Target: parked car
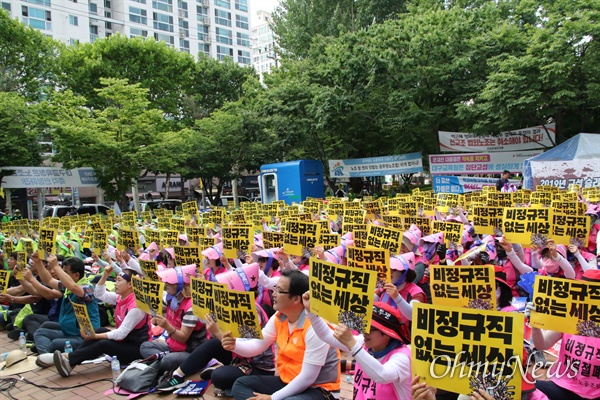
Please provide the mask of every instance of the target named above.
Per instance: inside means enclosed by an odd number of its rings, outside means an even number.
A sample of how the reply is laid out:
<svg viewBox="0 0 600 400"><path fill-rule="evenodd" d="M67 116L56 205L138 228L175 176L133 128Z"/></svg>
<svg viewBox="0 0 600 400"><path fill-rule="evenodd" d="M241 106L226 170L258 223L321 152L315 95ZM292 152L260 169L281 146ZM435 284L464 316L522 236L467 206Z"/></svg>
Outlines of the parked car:
<svg viewBox="0 0 600 400"><path fill-rule="evenodd" d="M44 206L42 217L62 217L66 215L70 212L72 206L68 205L55 205L51 206ZM105 215L110 208L104 205L100 204L93 204L83 204L78 208L76 210L77 214L88 214L92 215L97 214L101 214Z"/></svg>
<svg viewBox="0 0 600 400"><path fill-rule="evenodd" d="M140 201L140 207L141 211L150 211L156 209L166 209L175 211L179 207L181 207L182 201L178 199L163 199L165 200L160 200Z"/></svg>

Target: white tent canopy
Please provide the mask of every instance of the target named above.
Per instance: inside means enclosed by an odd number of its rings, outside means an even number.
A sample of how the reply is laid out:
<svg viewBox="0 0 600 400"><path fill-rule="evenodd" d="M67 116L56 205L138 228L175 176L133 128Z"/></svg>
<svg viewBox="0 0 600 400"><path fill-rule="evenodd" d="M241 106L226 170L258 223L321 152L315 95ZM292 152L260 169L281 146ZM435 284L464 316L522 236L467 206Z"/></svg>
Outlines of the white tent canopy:
<svg viewBox="0 0 600 400"><path fill-rule="evenodd" d="M578 184L582 187L592 187L600 185L600 134L590 133L581 133L546 152L525 160L523 167L523 174L524 178L523 187L527 189L534 189L539 185L551 185L566 189L571 184Z"/></svg>

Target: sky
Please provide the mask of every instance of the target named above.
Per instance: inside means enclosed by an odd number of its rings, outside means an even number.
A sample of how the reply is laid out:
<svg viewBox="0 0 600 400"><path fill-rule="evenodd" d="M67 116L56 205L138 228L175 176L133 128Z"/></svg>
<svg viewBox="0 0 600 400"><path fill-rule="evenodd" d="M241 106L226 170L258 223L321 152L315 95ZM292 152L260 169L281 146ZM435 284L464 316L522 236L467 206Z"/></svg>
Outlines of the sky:
<svg viewBox="0 0 600 400"><path fill-rule="evenodd" d="M256 12L259 10L267 11L268 12L272 12L278 4L280 2L277 0L249 0L250 10L251 15L252 25L256 25L257 21L256 16Z"/></svg>

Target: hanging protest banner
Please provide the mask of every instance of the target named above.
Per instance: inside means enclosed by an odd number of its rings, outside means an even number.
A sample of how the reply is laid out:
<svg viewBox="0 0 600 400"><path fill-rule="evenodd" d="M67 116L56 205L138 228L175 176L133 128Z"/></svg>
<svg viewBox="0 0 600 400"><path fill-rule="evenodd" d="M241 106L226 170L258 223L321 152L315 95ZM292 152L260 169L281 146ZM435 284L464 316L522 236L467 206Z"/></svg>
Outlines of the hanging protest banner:
<svg viewBox="0 0 600 400"><path fill-rule="evenodd" d="M199 318L204 319L207 314L213 315L216 321L215 308L215 288L226 289L226 285L216 282L208 281L194 277L190 277L192 300L192 309L194 314Z"/></svg>
<svg viewBox="0 0 600 400"><path fill-rule="evenodd" d="M514 400L521 399L521 389L522 379L519 369L523 351L524 319L523 314L496 311L478 310L420 303L415 303L413 307L411 352L412 374L421 376L425 381L437 388L460 393L471 393L475 390L483 389L495 399Z"/></svg>
<svg viewBox="0 0 600 400"><path fill-rule="evenodd" d="M552 212L552 220L550 238L554 239L556 244L562 244L568 246L570 243L572 238L578 238L583 243L583 247L587 247L589 238L590 226L590 218L587 216L568 215L563 213Z"/></svg>
<svg viewBox="0 0 600 400"><path fill-rule="evenodd" d="M460 244L462 241L462 235L464 228L464 224L460 223L453 222L439 221L431 221L431 233L444 232L444 240L447 245L451 243Z"/></svg>
<svg viewBox="0 0 600 400"><path fill-rule="evenodd" d="M535 279L533 301L536 310L531 313L530 323L532 327L578 335L582 335L587 330L594 329L598 330L600 322L600 282L572 280L537 275Z"/></svg>
<svg viewBox="0 0 600 400"><path fill-rule="evenodd" d="M495 184L498 178L488 178L460 176L436 175L433 178L433 189L435 193L448 193L465 194L481 190L487 186L493 187L495 191ZM517 186L520 182L520 181L511 179L508 183Z"/></svg>
<svg viewBox="0 0 600 400"><path fill-rule="evenodd" d="M160 243L161 247L173 247L179 244L179 231L175 230L167 229L169 230L161 230L160 233Z"/></svg>
<svg viewBox="0 0 600 400"><path fill-rule="evenodd" d="M396 229L377 226L375 225L368 225L367 247L372 247L380 249L385 249L389 250L390 255L396 255L400 253L400 247L403 235L402 231Z"/></svg>
<svg viewBox="0 0 600 400"><path fill-rule="evenodd" d="M377 272L377 287L382 287L387 282L391 282L391 272L389 264L390 260L389 250L385 249L373 249L369 248L365 249L359 248L355 246L347 246L347 265L350 267L368 270Z"/></svg>
<svg viewBox="0 0 600 400"><path fill-rule="evenodd" d="M299 221L287 221L285 226L284 243L285 252L291 255L305 256L312 253L312 250L317 243L317 241L321 233L320 225L316 223Z"/></svg>
<svg viewBox="0 0 600 400"><path fill-rule="evenodd" d="M523 161L542 153L539 151L523 151L521 152L477 153L466 153L443 155L429 155L430 174L435 175L452 175L475 174L499 174L506 170L515 173L523 171Z"/></svg>
<svg viewBox="0 0 600 400"><path fill-rule="evenodd" d="M6 270L0 270L0 293L5 294L8 288L8 281L10 277L10 271Z"/></svg>
<svg viewBox="0 0 600 400"><path fill-rule="evenodd" d="M254 241L253 228L250 226L244 226L239 225L233 226L223 227L221 232L223 244L223 252L226 257L231 259L242 258L251 252L250 248Z"/></svg>
<svg viewBox="0 0 600 400"><path fill-rule="evenodd" d="M95 330L92 324L85 304L81 304L71 301L70 300L79 328L80 332L86 333L85 335L93 337L95 336Z"/></svg>
<svg viewBox="0 0 600 400"><path fill-rule="evenodd" d="M331 263L311 258L309 275L311 304L311 311L332 323L341 323L361 333L370 331L372 312L374 300L373 294L375 290L377 278L377 271L351 267Z"/></svg>
<svg viewBox="0 0 600 400"><path fill-rule="evenodd" d="M523 128L513 131L502 132L493 136L479 136L469 133L438 131L440 151L445 152L510 152L525 150L545 150L555 145L555 124L548 124L533 127Z"/></svg>
<svg viewBox="0 0 600 400"><path fill-rule="evenodd" d="M136 301L136 306L143 311L151 316L162 315L162 299L164 288L164 282L158 281L154 281L147 279L141 279L134 276L131 281L134 294Z"/></svg>
<svg viewBox="0 0 600 400"><path fill-rule="evenodd" d="M258 316L255 300L255 293L251 291L243 291L233 290L226 288L214 287L214 306L217 324L221 331L225 332L230 331L233 337L242 338L251 338L262 339L262 332Z"/></svg>
<svg viewBox="0 0 600 400"><path fill-rule="evenodd" d="M502 229L503 207L474 206L471 215L474 229L477 234L484 234L493 235L496 228Z"/></svg>
<svg viewBox="0 0 600 400"><path fill-rule="evenodd" d="M158 276L156 272L158 269L157 262L149 260L143 260L138 258L139 265L145 278L152 281L159 282L161 281L160 277Z"/></svg>
<svg viewBox="0 0 600 400"><path fill-rule="evenodd" d="M38 251L38 255L40 259L45 260L49 254L55 254L55 249L57 232L56 229L44 228L40 229Z"/></svg>
<svg viewBox="0 0 600 400"><path fill-rule="evenodd" d="M284 241L284 234L279 232L273 232L263 231L262 235L263 239L264 249L268 249L277 247L278 248L283 247Z"/></svg>
<svg viewBox="0 0 600 400"><path fill-rule="evenodd" d="M201 252L203 248L196 246L174 246L175 258L177 266L181 266L194 264L197 266L202 266L202 256Z"/></svg>
<svg viewBox="0 0 600 400"><path fill-rule="evenodd" d="M366 177L416 173L423 172L422 159L421 153L409 153L409 154L378 157L356 159L336 160L329 160L329 165L332 176L336 178L344 177L348 178L353 177Z"/></svg>
<svg viewBox="0 0 600 400"><path fill-rule="evenodd" d="M135 230L120 228L118 232L117 248L120 250L130 249L136 251L138 250L140 246L139 235L139 231Z"/></svg>
<svg viewBox="0 0 600 400"><path fill-rule="evenodd" d="M430 276L432 303L448 306L474 308L488 310L496 310L496 288L494 271L494 267L489 265L450 266L440 265L430 265L431 272Z"/></svg>
<svg viewBox="0 0 600 400"><path fill-rule="evenodd" d="M550 234L551 216L551 210L547 208L504 208L502 229L504 236L509 242L518 243L525 245L530 243L532 234L540 234L548 236Z"/></svg>

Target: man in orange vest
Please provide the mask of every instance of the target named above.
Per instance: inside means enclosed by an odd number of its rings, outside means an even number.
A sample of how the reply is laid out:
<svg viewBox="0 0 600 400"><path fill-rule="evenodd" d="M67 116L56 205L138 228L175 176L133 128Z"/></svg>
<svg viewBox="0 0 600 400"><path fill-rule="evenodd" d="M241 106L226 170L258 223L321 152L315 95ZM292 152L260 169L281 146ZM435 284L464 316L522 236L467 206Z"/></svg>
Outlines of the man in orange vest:
<svg viewBox="0 0 600 400"><path fill-rule="evenodd" d="M340 383L339 354L337 350L331 347L316 336L303 305L302 296L309 288L308 277L298 270L284 271L274 290L273 307L277 312L270 319L262 331L264 339L255 339L238 341L228 332L224 334L222 341L223 348L244 357L254 357L276 343L278 347L277 368L278 376L245 376L237 379L232 389L235 400L264 400L271 399L275 400L286 399L300 400L311 399L333 399L339 397Z"/></svg>

